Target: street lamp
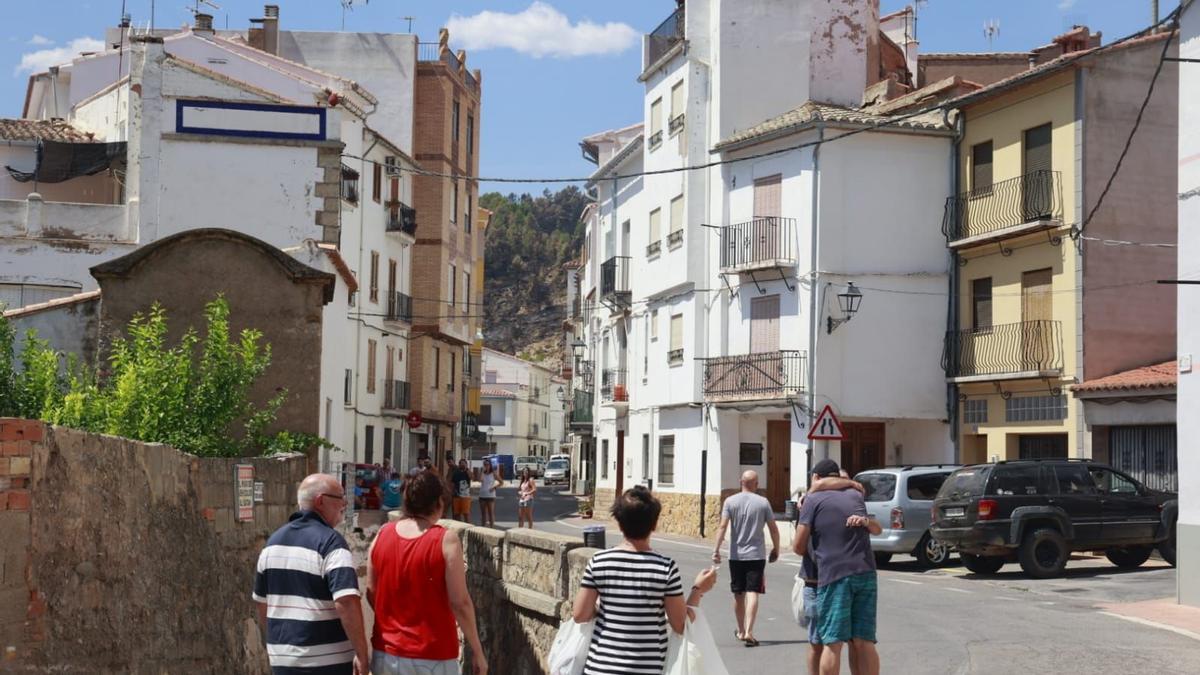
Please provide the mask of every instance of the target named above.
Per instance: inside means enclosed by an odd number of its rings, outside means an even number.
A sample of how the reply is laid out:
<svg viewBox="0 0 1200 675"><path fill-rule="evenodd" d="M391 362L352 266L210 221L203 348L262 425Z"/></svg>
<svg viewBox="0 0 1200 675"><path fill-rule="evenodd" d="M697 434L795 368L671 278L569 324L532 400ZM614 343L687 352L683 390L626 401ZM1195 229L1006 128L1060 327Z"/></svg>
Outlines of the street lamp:
<svg viewBox="0 0 1200 675"><path fill-rule="evenodd" d="M571 344L571 347L574 355L577 360L582 358L584 350L586 349L586 343L582 339L577 337Z"/></svg>
<svg viewBox="0 0 1200 675"><path fill-rule="evenodd" d="M843 316L841 319L836 319L831 316L827 317L827 334L831 334L834 330L842 324L847 322L858 312L862 299L862 295L853 282L849 282L848 287L846 291L838 294L838 303Z"/></svg>

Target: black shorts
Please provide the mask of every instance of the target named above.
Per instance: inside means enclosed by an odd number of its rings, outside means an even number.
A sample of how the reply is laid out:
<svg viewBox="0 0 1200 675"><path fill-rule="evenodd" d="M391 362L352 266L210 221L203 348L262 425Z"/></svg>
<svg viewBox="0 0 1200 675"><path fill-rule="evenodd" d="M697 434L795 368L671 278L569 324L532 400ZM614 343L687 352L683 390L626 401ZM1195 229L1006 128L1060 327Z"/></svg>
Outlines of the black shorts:
<svg viewBox="0 0 1200 675"><path fill-rule="evenodd" d="M766 560L729 560L731 579L730 585L732 593L739 594L750 592L761 594L766 592L765 579Z"/></svg>

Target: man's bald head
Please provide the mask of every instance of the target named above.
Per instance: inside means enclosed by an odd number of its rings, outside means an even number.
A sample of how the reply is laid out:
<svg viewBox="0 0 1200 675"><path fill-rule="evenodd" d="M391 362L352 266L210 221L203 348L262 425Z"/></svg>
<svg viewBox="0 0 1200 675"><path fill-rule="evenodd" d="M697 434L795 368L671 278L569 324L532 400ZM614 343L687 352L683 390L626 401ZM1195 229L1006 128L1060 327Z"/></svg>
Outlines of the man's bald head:
<svg viewBox="0 0 1200 675"><path fill-rule="evenodd" d="M328 474L316 473L308 476L302 480L298 489L298 505L301 510L311 510L317 497L323 493L341 494L341 487L336 478Z"/></svg>
<svg viewBox="0 0 1200 675"><path fill-rule="evenodd" d="M751 491L755 491L757 490L759 478L757 472L753 470L746 470L741 474L740 484L743 490Z"/></svg>

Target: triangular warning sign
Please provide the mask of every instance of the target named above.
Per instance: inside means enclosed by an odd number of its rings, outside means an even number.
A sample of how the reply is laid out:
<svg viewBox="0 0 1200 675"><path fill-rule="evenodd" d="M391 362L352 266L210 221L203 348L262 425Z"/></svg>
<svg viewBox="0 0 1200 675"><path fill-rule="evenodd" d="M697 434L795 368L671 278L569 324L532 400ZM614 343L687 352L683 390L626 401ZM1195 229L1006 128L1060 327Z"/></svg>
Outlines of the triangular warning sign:
<svg viewBox="0 0 1200 675"><path fill-rule="evenodd" d="M845 434L842 425L833 411L830 405L826 405L814 422L812 427L808 435L808 440L844 440Z"/></svg>

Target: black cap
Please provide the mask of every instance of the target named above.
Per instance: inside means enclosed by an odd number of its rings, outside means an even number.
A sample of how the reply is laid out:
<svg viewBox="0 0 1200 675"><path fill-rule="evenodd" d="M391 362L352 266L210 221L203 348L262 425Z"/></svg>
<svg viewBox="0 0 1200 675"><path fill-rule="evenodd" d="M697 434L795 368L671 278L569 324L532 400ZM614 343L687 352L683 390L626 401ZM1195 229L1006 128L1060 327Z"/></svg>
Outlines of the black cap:
<svg viewBox="0 0 1200 675"><path fill-rule="evenodd" d="M841 473L838 464L834 460L826 458L819 461L813 468L812 473L819 477L824 477L837 476Z"/></svg>

